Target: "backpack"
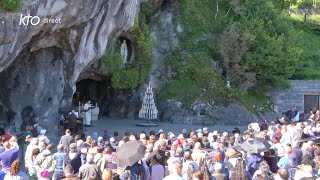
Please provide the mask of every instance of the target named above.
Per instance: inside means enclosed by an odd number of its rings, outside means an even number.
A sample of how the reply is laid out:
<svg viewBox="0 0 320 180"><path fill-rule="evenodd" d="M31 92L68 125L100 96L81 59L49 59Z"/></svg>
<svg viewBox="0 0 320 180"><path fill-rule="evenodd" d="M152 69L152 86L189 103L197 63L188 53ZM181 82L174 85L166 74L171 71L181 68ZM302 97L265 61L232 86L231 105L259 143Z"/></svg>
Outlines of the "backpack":
<svg viewBox="0 0 320 180"><path fill-rule="evenodd" d="M145 180L145 174L146 174L143 164L142 160L140 160L137 164L137 173L138 177L141 177L141 180Z"/></svg>

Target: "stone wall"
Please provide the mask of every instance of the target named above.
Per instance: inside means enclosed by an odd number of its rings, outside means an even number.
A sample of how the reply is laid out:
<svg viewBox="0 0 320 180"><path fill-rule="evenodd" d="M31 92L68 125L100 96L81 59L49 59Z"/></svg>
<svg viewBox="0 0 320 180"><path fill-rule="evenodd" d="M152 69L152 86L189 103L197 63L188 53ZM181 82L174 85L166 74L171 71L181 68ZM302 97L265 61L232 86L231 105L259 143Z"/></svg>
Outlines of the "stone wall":
<svg viewBox="0 0 320 180"><path fill-rule="evenodd" d="M271 92L271 96L273 97L275 104L274 110L279 114L286 111L289 107L294 108L292 107L297 107L299 111L300 112L304 112L304 95L308 95L313 94L320 95L320 80L294 80L290 81L290 85L291 84L290 88L283 90L275 90Z"/></svg>

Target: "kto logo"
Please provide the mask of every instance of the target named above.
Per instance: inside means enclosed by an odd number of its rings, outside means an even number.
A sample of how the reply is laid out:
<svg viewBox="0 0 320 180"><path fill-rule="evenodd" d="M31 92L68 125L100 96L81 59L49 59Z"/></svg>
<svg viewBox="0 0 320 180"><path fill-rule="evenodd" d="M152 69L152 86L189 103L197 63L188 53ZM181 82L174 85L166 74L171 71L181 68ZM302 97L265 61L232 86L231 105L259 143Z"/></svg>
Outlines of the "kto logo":
<svg viewBox="0 0 320 180"><path fill-rule="evenodd" d="M37 16L31 16L30 14L26 15L21 14L20 19L19 25L29 25L29 23L32 25L38 25L40 22L40 18Z"/></svg>

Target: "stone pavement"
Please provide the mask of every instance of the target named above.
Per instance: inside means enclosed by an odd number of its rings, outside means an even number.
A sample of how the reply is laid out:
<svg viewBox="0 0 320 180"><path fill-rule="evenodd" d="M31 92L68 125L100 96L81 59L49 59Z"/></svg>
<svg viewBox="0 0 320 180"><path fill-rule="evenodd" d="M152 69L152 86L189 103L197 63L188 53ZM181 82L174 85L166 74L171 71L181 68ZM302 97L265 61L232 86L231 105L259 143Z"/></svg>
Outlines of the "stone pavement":
<svg viewBox="0 0 320 180"><path fill-rule="evenodd" d="M192 129L196 130L200 128L202 129L204 126L199 125L183 124L179 124L173 123L175 124L168 123L158 122L159 126L157 127L142 127L136 126L137 123L141 123L146 122L142 120L122 119L116 119L104 117L99 117L99 121L93 121L92 123L94 127L86 127L87 131L85 131L85 135L93 135L94 132L97 132L99 136L103 135L103 131L107 129L109 136L112 136L114 131L118 131L120 136L123 136L126 130L127 131L132 132L139 133L143 131L149 134L149 131L153 130L157 133L159 129L163 130L167 133L171 131L172 132L177 136L181 133L182 129L188 129L186 130ZM213 125L215 126L205 126L208 128L209 132L214 132L212 131L216 130L219 132L224 131L228 131L231 133L235 126ZM238 128L243 131L248 127L243 126Z"/></svg>

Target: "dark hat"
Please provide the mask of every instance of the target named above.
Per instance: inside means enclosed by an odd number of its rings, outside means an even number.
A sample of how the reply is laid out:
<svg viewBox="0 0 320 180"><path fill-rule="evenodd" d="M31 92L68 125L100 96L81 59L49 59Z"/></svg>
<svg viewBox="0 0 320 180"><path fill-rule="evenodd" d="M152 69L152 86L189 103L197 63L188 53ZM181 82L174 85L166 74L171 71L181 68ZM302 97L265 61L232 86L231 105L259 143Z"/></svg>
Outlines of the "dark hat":
<svg viewBox="0 0 320 180"><path fill-rule="evenodd" d="M241 132L239 128L237 127L235 127L232 131L233 135L234 134L236 133L241 134Z"/></svg>

